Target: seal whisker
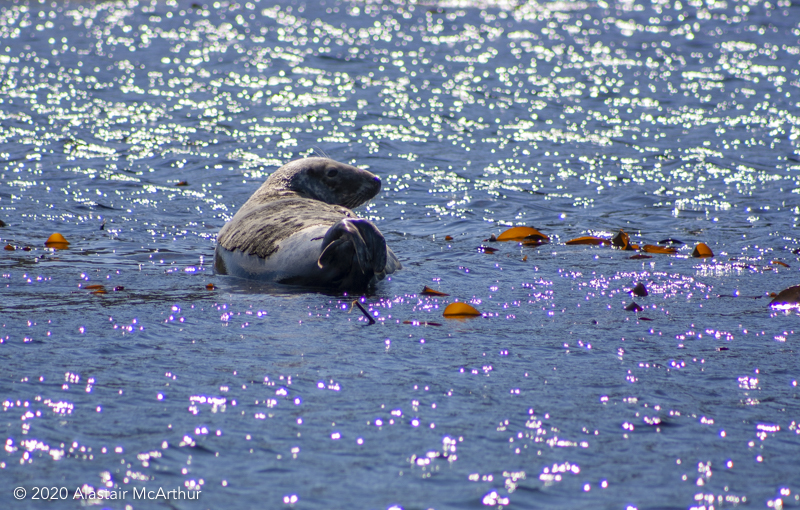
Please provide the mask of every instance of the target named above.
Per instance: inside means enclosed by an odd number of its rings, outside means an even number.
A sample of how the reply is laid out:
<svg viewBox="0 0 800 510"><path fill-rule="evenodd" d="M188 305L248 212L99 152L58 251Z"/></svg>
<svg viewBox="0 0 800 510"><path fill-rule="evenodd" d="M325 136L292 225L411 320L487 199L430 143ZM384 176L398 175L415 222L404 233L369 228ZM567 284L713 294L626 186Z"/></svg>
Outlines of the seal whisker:
<svg viewBox="0 0 800 510"><path fill-rule="evenodd" d="M326 159L332 159L329 155L324 152L321 148L315 146L314 148L313 146L313 154L317 157L323 158Z"/></svg>

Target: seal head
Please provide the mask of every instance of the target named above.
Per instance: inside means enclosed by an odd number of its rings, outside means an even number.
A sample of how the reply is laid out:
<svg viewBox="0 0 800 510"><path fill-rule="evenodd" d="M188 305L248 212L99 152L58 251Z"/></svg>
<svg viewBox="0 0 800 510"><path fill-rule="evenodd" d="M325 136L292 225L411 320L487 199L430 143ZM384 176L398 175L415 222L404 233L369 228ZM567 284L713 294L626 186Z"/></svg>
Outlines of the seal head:
<svg viewBox="0 0 800 510"><path fill-rule="evenodd" d="M288 196L298 196L352 209L365 203L378 194L381 188L381 180L371 172L326 158L314 157L290 162L274 172L254 194L243 207L254 202Z"/></svg>

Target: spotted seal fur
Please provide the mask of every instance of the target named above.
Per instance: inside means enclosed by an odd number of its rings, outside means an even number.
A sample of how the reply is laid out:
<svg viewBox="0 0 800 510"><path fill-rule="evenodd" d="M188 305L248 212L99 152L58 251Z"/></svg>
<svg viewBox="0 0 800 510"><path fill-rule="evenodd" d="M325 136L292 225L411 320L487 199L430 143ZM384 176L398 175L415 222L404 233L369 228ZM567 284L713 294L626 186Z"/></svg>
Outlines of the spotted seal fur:
<svg viewBox="0 0 800 510"><path fill-rule="evenodd" d="M371 200L380 190L381 180L370 172L326 158L313 157L293 161L276 170L220 230L215 251L215 269L217 273L290 284L332 288L343 290L363 288L403 267L380 232L371 222L357 217L351 209Z"/></svg>

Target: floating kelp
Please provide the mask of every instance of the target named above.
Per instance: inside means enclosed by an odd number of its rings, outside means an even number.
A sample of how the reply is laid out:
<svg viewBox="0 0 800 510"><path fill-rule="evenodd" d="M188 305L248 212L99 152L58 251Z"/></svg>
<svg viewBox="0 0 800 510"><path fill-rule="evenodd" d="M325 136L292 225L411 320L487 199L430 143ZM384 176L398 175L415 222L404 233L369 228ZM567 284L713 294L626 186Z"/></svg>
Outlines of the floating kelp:
<svg viewBox="0 0 800 510"><path fill-rule="evenodd" d="M614 236L611 240L611 244L615 247L625 250L634 250L638 249L638 245L631 244L629 235L620 229L619 233Z"/></svg>
<svg viewBox="0 0 800 510"><path fill-rule="evenodd" d="M427 286L424 286L423 290L419 293L422 295L433 296L449 296L449 294L445 293L432 289Z"/></svg>
<svg viewBox="0 0 800 510"><path fill-rule="evenodd" d="M648 245L650 244L642 246L641 250L647 253L662 254L673 254L677 253L677 249L670 247L665 247L654 245Z"/></svg>
<svg viewBox="0 0 800 510"><path fill-rule="evenodd" d="M632 302L624 308L627 311L639 312L643 310L643 308L635 302Z"/></svg>
<svg viewBox="0 0 800 510"><path fill-rule="evenodd" d="M643 283L639 282L629 292L634 295L636 296L643 297L648 296L648 291Z"/></svg>
<svg viewBox="0 0 800 510"><path fill-rule="evenodd" d="M700 242L695 247L691 255L696 258L702 258L713 257L714 255L711 249L704 243Z"/></svg>
<svg viewBox="0 0 800 510"><path fill-rule="evenodd" d="M368 325L372 325L376 323L374 319L369 313L358 301L359 300L356 300L352 302L357 306L368 321Z"/></svg>
<svg viewBox="0 0 800 510"><path fill-rule="evenodd" d="M593 236L582 236L565 242L566 245L604 245L611 244L610 240Z"/></svg>
<svg viewBox="0 0 800 510"><path fill-rule="evenodd" d="M407 320L402 322L404 324L418 326L442 326L442 324L441 323L426 321L417 321L413 320L411 321Z"/></svg>
<svg viewBox="0 0 800 510"><path fill-rule="evenodd" d="M534 241L549 241L550 238L534 228L530 227L513 227L496 236L496 241L523 241L527 240Z"/></svg>
<svg viewBox="0 0 800 510"><path fill-rule="evenodd" d="M531 239L531 240L526 239L521 242L522 247L523 246L530 247L537 247L547 243L546 241L540 240L535 240Z"/></svg>
<svg viewBox="0 0 800 510"><path fill-rule="evenodd" d="M454 302L447 306L443 312L443 316L449 318L481 316L481 313L477 309L468 304L460 302Z"/></svg>
<svg viewBox="0 0 800 510"><path fill-rule="evenodd" d="M45 242L45 246L56 249L66 249L69 247L69 243L63 235L59 233L52 233Z"/></svg>

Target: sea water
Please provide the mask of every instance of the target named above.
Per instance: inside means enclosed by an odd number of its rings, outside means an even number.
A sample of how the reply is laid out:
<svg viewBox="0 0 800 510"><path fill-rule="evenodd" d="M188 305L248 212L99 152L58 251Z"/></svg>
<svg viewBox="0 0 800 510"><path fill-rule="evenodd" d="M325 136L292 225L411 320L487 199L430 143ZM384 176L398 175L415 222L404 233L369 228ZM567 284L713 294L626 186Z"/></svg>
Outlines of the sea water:
<svg viewBox="0 0 800 510"><path fill-rule="evenodd" d="M8 508L61 508L343 508L366 509L800 507L800 368L797 313L769 309L770 294L800 283L797 227L800 208L800 9L796 1L430 1L55 2L18 0L0 5L0 241L0 356L1 502ZM382 193L356 212L376 224L405 267L366 293L339 294L248 282L212 272L215 234L274 169L293 159L319 154L368 169L382 178ZM611 239L622 229L634 244L676 247L673 255L565 243L582 235ZM540 246L487 240L513 226L535 227L550 239ZM478 319L445 319L444 306L465 301L483 313ZM44 246L55 231L69 242L67 250ZM700 241L715 253L710 259L690 256ZM645 298L628 292L639 282L650 291ZM372 326L352 302L357 299L376 322ZM449 296L422 296L425 285Z"/></svg>

